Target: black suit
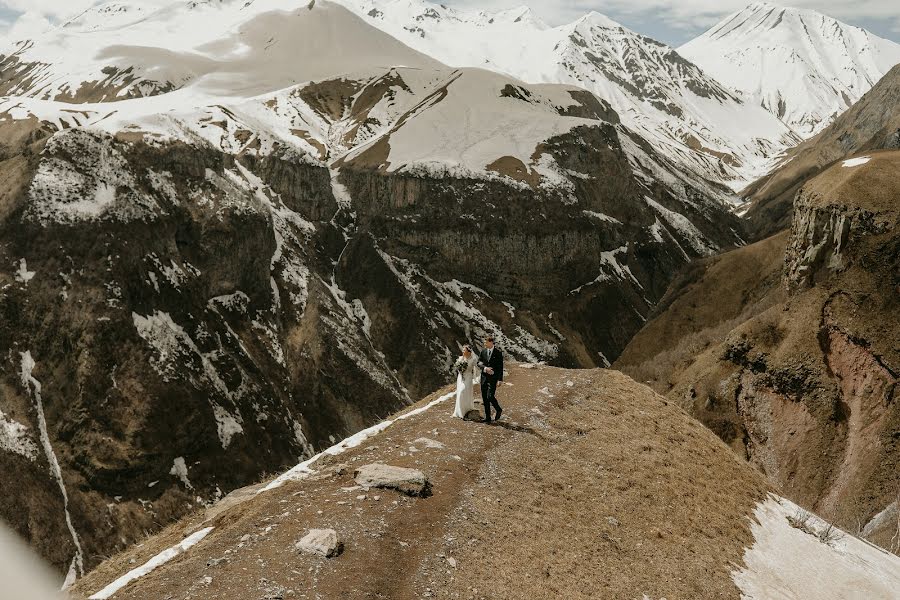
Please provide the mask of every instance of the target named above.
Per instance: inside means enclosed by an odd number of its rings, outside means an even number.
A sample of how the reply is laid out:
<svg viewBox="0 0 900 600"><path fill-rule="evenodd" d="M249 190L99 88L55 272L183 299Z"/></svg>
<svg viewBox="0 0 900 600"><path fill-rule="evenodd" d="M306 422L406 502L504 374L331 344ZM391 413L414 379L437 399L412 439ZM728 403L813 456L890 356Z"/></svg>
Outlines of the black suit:
<svg viewBox="0 0 900 600"><path fill-rule="evenodd" d="M504 372L503 367L503 354L496 346L492 350L484 349L480 352L479 357L478 366L482 369L481 380L481 393L485 411L485 421L489 423L492 421L491 412L491 405L495 409L498 416L503 411L496 398L496 389L498 382L503 381ZM493 374L488 374L483 370L489 367L493 370Z"/></svg>

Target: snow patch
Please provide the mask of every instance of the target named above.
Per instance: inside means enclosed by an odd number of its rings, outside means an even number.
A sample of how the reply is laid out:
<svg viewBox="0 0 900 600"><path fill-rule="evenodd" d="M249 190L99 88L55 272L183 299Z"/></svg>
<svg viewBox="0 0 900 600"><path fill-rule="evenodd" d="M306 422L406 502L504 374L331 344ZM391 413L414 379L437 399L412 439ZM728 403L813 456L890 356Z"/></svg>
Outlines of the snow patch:
<svg viewBox="0 0 900 600"><path fill-rule="evenodd" d="M583 210L583 214L592 218L605 222L618 225L623 224L619 220L615 218L605 214L593 211Z"/></svg>
<svg viewBox="0 0 900 600"><path fill-rule="evenodd" d="M15 278L18 282L27 284L36 274L36 272L27 270L27 263L25 258L19 259L18 268L15 274Z"/></svg>
<svg viewBox="0 0 900 600"><path fill-rule="evenodd" d="M0 409L0 450L11 452L19 455L33 462L37 459L38 447L28 433L28 427L14 420L10 419Z"/></svg>
<svg viewBox="0 0 900 600"><path fill-rule="evenodd" d="M172 467L169 474L178 478L184 485L187 489L192 490L194 489L188 477L188 470L184 457L178 457L174 459ZM152 487L153 483L149 486Z"/></svg>
<svg viewBox="0 0 900 600"><path fill-rule="evenodd" d="M243 429L241 424L242 420L239 414L233 414L217 403L213 403L212 407L217 425L218 436L223 449L228 448L234 436L243 433Z"/></svg>
<svg viewBox="0 0 900 600"><path fill-rule="evenodd" d="M896 598L900 585L900 557L840 531L838 538L827 543L820 540L820 533L829 525L811 514L806 523L816 536L793 526L789 520L804 512L801 508L786 499L771 495L758 505L754 512L751 528L755 542L744 554L744 567L732 573L732 577L745 600L767 600L775 598L790 600L813 598L820 600L843 600L849 598Z"/></svg>
<svg viewBox="0 0 900 600"><path fill-rule="evenodd" d="M204 539L214 528L208 527L192 534L177 544L158 554L139 567L135 568L111 583L101 590L90 596L88 600L106 600L130 583L148 574L160 566L170 561L174 558L184 553Z"/></svg>
<svg viewBox="0 0 900 600"><path fill-rule="evenodd" d="M868 163L872 158L868 156L863 157L859 157L843 161L842 167L846 168L850 168L860 166Z"/></svg>
<svg viewBox="0 0 900 600"><path fill-rule="evenodd" d="M681 234L692 248L701 256L707 256L716 252L719 248L713 243L708 241L699 229L686 217L682 214L671 210L665 207L648 196L645 196L645 200L650 207L657 211L664 220L680 234Z"/></svg>
<svg viewBox="0 0 900 600"><path fill-rule="evenodd" d="M155 352L150 361L151 367L166 381L184 378L195 383L206 383L216 390L221 398L232 403L244 396L247 391L243 383L237 390L231 391L219 374L208 355L200 351L193 340L183 328L175 322L168 313L157 311L153 315L142 316L132 312L133 322L139 336L147 342ZM227 449L234 436L243 432L241 415L237 412L231 413L213 398L209 399L217 425L218 435L223 449Z"/></svg>

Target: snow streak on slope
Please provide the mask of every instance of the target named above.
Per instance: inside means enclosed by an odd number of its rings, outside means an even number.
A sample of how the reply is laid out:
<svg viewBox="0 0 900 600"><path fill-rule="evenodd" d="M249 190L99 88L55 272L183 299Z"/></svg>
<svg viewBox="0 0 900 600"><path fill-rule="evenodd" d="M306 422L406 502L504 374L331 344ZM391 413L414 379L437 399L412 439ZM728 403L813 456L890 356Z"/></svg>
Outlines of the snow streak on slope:
<svg viewBox="0 0 900 600"><path fill-rule="evenodd" d="M625 123L691 170L695 176L729 183L735 187L766 172L773 156L799 141L784 124L757 104L744 101L665 45L631 31L595 11L573 23L551 29L525 8L494 13L461 11L420 0L337 0L376 26L421 51L451 65L481 67L503 72L530 82L555 82L581 86L609 101Z"/></svg>
<svg viewBox="0 0 900 600"><path fill-rule="evenodd" d="M79 537L74 527L69 509L69 500L61 468L51 444L43 407L42 390L41 384L32 374L35 363L29 350L21 354L21 382L29 391L33 398L40 433L40 437L46 458L62 495L66 524L71 536L75 549L75 554L73 558L73 567L79 575L84 573L83 553Z"/></svg>
<svg viewBox="0 0 900 600"><path fill-rule="evenodd" d="M810 137L828 125L837 116L858 100L894 65L900 62L900 45L814 11L780 7L764 2L754 4L728 17L707 32L678 49L679 53L692 60L721 82L746 95L751 103L764 106L804 138Z"/></svg>
<svg viewBox="0 0 900 600"><path fill-rule="evenodd" d="M214 527L207 527L192 534L177 544L156 555L144 564L123 575L98 592L90 596L90 600L106 600L133 581L142 577L187 551L201 541L212 531Z"/></svg>

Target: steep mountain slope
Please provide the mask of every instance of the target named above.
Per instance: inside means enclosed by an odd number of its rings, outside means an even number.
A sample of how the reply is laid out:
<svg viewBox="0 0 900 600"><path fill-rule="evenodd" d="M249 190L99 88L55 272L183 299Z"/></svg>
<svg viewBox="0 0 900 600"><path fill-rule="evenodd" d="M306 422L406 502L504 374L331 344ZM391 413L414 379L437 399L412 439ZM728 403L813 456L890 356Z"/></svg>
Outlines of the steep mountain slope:
<svg viewBox="0 0 900 600"><path fill-rule="evenodd" d="M900 151L875 153L836 164L804 185L798 196L790 236L781 235L718 258L706 268L697 268L673 293L675 297L631 343L615 365L638 378L655 380L655 387L689 410L767 475L785 496L847 529L896 552L900 551L900 479L900 406L897 395L900 372L900 300L900 247L897 173L900 168ZM698 347L660 334L671 329L706 343ZM778 258L783 255L782 285L777 285ZM705 318L710 311L725 315L721 321Z"/></svg>
<svg viewBox="0 0 900 600"><path fill-rule="evenodd" d="M80 104L21 96L2 99L0 130L3 142L0 196L0 344L9 349L0 363L0 480L4 489L0 513L58 569L78 574L190 510L378 420L443 382L459 345L493 333L512 358L588 367L608 364L631 338L680 265L738 242L739 222L640 136L623 126L610 106L580 88L529 84L489 71L447 68L397 43L335 3L318 2L295 9L247 14L247 22L227 27L215 67L198 69L169 92L159 86L151 96ZM335 60L336 30L357 32ZM284 82L321 73L331 67L336 75L284 87ZM275 38L252 34L259 23L271 25ZM178 65L171 55L160 55L153 65ZM211 53L209 29L198 41ZM387 58L412 67L378 66ZM270 49L302 35L284 51ZM80 37L108 34L99 26ZM171 49L179 57L200 51Z"/></svg>
<svg viewBox="0 0 900 600"><path fill-rule="evenodd" d="M793 200L797 193L807 181L836 162L858 153L872 150L900 148L900 65L892 69L858 102L821 133L790 151L784 163L743 192L749 204L746 215L755 236L764 236L789 227Z"/></svg>
<svg viewBox="0 0 900 600"><path fill-rule="evenodd" d="M900 63L900 44L879 37L863 29L843 23L815 11L781 7L765 2L757 2L727 17L707 32L679 48L678 52L724 84L743 93L750 103L764 106L805 139L816 134L857 101L895 65Z"/></svg>
<svg viewBox="0 0 900 600"><path fill-rule="evenodd" d="M421 0L338 0L371 23L421 51L451 65L482 67L504 72L530 82L555 82L584 87L610 102L626 124L690 171L694 176L728 184L737 189L768 171L774 156L801 139L755 102L746 102L664 44L631 31L604 16L593 12L566 26L549 28L524 7L499 13L467 12Z"/></svg>
<svg viewBox="0 0 900 600"><path fill-rule="evenodd" d="M827 525L773 494L758 472L737 460L717 438L671 403L613 370L572 371L511 364L510 381L500 390L509 416L493 427L453 419L449 396L430 395L415 409L341 444L270 483L242 490L207 511L199 511L140 546L104 563L72 590L74 598L153 599L220 598L525 598L800 598L889 598L900 583L900 559L843 533L823 534ZM392 489L365 489L353 475L373 463L419 470L430 482L430 495L411 498ZM300 552L296 545L310 529L333 528L344 550L329 559ZM150 573L143 565L190 535L203 539Z"/></svg>

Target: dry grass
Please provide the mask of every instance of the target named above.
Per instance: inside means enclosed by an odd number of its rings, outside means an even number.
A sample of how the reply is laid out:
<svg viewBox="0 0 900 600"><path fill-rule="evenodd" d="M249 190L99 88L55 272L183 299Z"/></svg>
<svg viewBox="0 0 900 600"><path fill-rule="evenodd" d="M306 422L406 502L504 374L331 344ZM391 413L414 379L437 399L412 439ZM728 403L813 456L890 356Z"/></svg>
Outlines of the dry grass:
<svg viewBox="0 0 900 600"><path fill-rule="evenodd" d="M743 548L751 544L747 516L767 488L761 477L743 466L717 438L674 406L622 376L609 373L600 378L578 377L572 387L550 385L554 398L528 424L535 432L517 436L497 448L483 468L470 498L453 516L444 551L465 567L461 576L438 579L434 587L450 598L642 598L739 598L730 576L732 565L741 563Z"/></svg>
<svg viewBox="0 0 900 600"><path fill-rule="evenodd" d="M655 317L632 340L614 366L640 382L646 383L660 393L667 393L674 384L674 378L687 368L702 352L720 343L734 328L768 309L783 298L780 282L784 250L788 237L786 232L763 241L692 265L672 286L662 301Z"/></svg>
<svg viewBox="0 0 900 600"><path fill-rule="evenodd" d="M647 388L614 371L568 371L546 367L513 370L499 397L505 409L503 422L492 427L450 418L450 403L394 425L357 448L317 465L319 474L206 515L215 529L200 545L117 594L117 600L186 600L190 598L572 598L640 598L644 592L655 598L739 598L729 575L751 542L749 514L768 489L760 476L741 462L706 429ZM377 461L424 470L432 480L434 496L415 499L388 492L353 490L352 465ZM201 527L201 514L106 563L74 587L73 598L83 598L172 543L189 529ZM311 528L334 527L343 538L346 550L339 558L325 559L297 554L292 545ZM445 447L409 449L422 437L438 441Z"/></svg>

